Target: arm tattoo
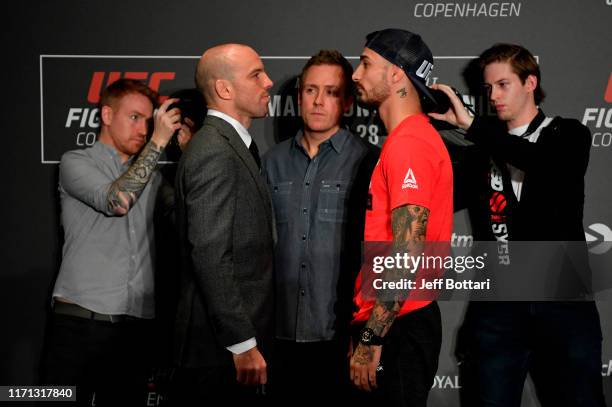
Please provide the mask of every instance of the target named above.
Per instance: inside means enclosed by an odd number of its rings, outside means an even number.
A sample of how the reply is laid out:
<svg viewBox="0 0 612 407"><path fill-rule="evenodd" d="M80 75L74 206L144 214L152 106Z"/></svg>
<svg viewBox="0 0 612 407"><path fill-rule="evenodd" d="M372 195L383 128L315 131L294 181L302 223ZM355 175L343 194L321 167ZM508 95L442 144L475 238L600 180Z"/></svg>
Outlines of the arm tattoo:
<svg viewBox="0 0 612 407"><path fill-rule="evenodd" d="M403 98L407 97L407 92L406 88L401 88L395 92L400 95L400 98Z"/></svg>
<svg viewBox="0 0 612 407"><path fill-rule="evenodd" d="M136 201L148 183L160 157L163 147L159 147L151 140L144 148L138 157L125 173L112 183L107 198L108 207L110 211L118 215L122 215L126 214Z"/></svg>
<svg viewBox="0 0 612 407"><path fill-rule="evenodd" d="M425 238L429 212L427 208L416 205L406 205L392 210L392 221L393 245L396 252L406 252L412 255L417 255L421 252ZM383 336L387 333L402 306L405 301L405 297L400 298L399 293L393 301L383 301L378 298L366 326L372 329L376 335ZM391 281L401 279L408 270L388 269L387 279Z"/></svg>

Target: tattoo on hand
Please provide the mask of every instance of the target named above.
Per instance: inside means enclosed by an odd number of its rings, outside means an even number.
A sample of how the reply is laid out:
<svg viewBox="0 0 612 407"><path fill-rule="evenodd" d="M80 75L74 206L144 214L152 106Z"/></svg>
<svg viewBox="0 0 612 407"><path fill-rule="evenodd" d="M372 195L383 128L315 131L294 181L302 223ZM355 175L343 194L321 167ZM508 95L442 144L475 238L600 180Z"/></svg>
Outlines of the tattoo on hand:
<svg viewBox="0 0 612 407"><path fill-rule="evenodd" d="M109 210L116 214L121 215L126 214L136 201L148 183L164 148L157 146L153 141L149 141L145 146L140 154L127 171L123 174L111 185L107 199Z"/></svg>
<svg viewBox="0 0 612 407"><path fill-rule="evenodd" d="M406 88L401 88L395 92L400 95L400 98L403 98L407 97L407 92Z"/></svg>
<svg viewBox="0 0 612 407"><path fill-rule="evenodd" d="M373 357L371 347L367 346L359 345L361 346L358 346L354 355L354 359L355 363L365 365L369 364Z"/></svg>

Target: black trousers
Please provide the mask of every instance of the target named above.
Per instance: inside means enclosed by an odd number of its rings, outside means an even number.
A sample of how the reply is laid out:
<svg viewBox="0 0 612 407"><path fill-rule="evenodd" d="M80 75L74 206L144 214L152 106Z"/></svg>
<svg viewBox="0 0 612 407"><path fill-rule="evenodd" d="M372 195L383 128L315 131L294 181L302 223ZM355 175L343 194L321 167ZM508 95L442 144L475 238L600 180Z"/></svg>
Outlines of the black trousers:
<svg viewBox="0 0 612 407"><path fill-rule="evenodd" d="M233 365L220 366L195 368L188 368L182 367L173 369L167 395L162 406L183 407L217 405L226 405L230 406L239 405L251 407L269 406L269 398L266 392L266 386L247 386L240 384L236 381L236 371Z"/></svg>
<svg viewBox="0 0 612 407"><path fill-rule="evenodd" d="M602 386L601 365L601 351L602 337L598 312L594 302L471 302L458 338L457 357L462 362L460 371L462 386L462 405L471 406L519 407L527 373L531 375L540 402L543 407L554 406L605 406Z"/></svg>
<svg viewBox="0 0 612 407"><path fill-rule="evenodd" d="M274 350L274 357L270 372L270 394L275 406L308 406L329 405L337 403L341 405L352 405L351 398L353 390L349 377L349 361L347 357L349 348L349 341L348 337L343 340L337 340L310 342L298 342L286 340L276 340Z"/></svg>
<svg viewBox="0 0 612 407"><path fill-rule="evenodd" d="M399 406L404 407L426 407L428 395L433 383L437 370L442 337L441 317L439 307L435 301L427 306L397 318L394 322L384 339L381 358L382 371L377 373L377 380L378 388L370 393L361 392L358 405L363 406L383 405L389 407ZM355 326L357 332L364 326Z"/></svg>
<svg viewBox="0 0 612 407"><path fill-rule="evenodd" d="M147 334L150 321L135 319L114 323L58 314L52 314L47 334L41 367L41 385L76 385L77 406L90 406L95 392L95 406L143 406L146 400L146 382L148 373L149 341ZM67 402L67 405L74 406L75 402Z"/></svg>

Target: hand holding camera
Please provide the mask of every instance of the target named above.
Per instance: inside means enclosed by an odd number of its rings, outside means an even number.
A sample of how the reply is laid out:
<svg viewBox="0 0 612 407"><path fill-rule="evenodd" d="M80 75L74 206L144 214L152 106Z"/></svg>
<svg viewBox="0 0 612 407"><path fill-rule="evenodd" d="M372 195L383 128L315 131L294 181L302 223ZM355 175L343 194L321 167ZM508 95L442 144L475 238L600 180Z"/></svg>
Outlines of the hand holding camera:
<svg viewBox="0 0 612 407"><path fill-rule="evenodd" d="M190 88L188 89L182 89L171 94L170 97L177 101L168 108L178 108L181 113L181 124L179 129L175 131L169 145L179 148L183 152L194 134L200 129L203 123L207 110L206 104L202 95L197 89Z"/></svg>
<svg viewBox="0 0 612 407"><path fill-rule="evenodd" d="M435 97L438 102L438 108L427 113L432 119L444 121L454 126L467 130L472 123L474 111L464 103L460 93L455 89L447 85L441 84L433 84L431 87L431 92Z"/></svg>
<svg viewBox="0 0 612 407"><path fill-rule="evenodd" d="M171 105L179 100L174 98L169 98L155 111L154 118L154 128L151 140L158 146L163 148L167 145L175 131L181 128L181 110Z"/></svg>

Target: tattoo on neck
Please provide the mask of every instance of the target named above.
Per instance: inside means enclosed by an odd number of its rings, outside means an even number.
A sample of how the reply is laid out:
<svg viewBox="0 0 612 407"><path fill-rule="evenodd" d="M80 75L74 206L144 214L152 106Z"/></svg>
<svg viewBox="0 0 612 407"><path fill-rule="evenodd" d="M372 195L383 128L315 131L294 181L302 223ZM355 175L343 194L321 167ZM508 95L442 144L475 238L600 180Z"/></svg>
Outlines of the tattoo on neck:
<svg viewBox="0 0 612 407"><path fill-rule="evenodd" d="M406 88L401 88L395 92L400 95L400 98L403 98L407 97L407 92Z"/></svg>

